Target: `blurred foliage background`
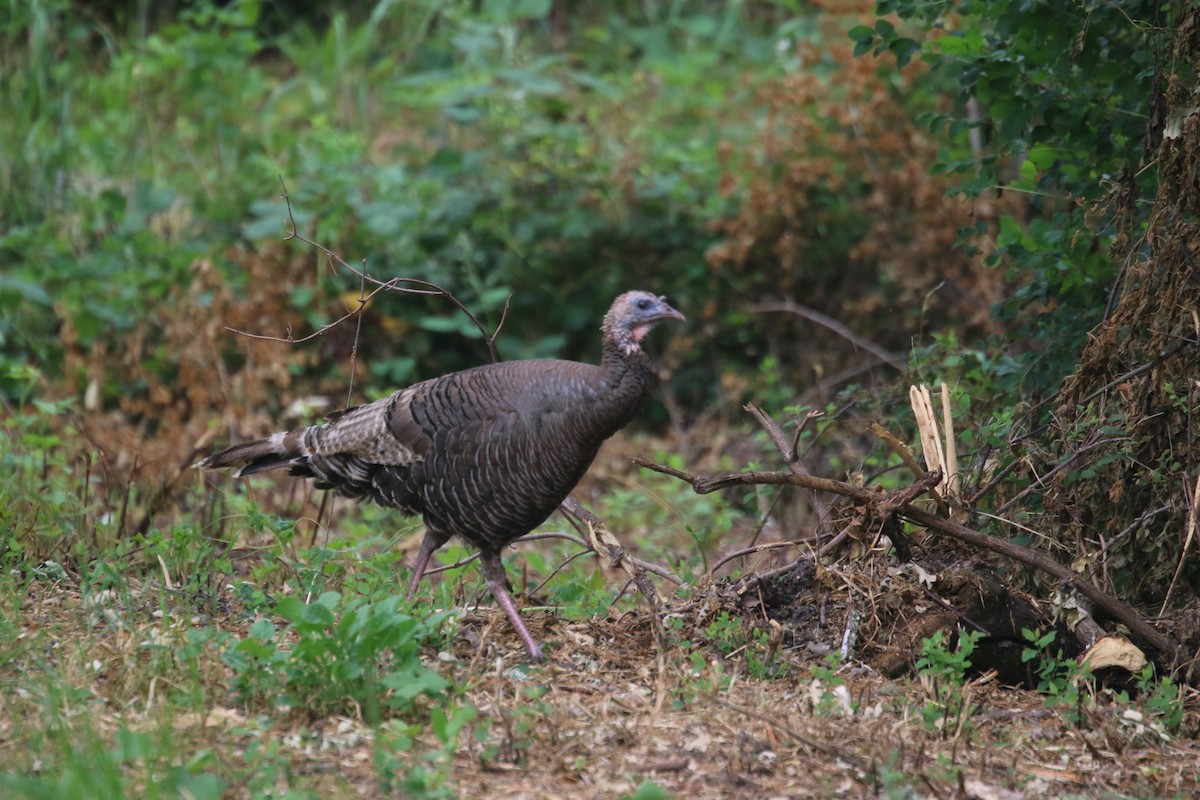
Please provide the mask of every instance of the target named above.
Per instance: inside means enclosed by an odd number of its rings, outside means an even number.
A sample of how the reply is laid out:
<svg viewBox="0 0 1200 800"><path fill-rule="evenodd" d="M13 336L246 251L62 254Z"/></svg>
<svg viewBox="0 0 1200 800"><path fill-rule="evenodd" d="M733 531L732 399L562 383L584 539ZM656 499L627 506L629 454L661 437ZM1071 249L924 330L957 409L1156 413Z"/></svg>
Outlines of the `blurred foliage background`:
<svg viewBox="0 0 1200 800"><path fill-rule="evenodd" d="M0 392L8 414L37 400L99 452L107 475L147 483L146 496L170 494L170 465L186 463L200 442L266 433L298 397L343 397L353 360L358 401L487 358L480 333L444 299L382 292L367 308L355 352L356 325L345 323L302 345L237 336L228 328L276 337L307 335L357 307L358 280L286 234L280 179L287 184L299 231L381 279L413 277L443 285L493 328L512 299L498 344L502 357L595 358L598 320L615 293L636 286L666 294L690 317L686 332L655 342L666 378L663 403L641 424L674 431L684 460L726 451L753 461L769 450L738 451L741 404L824 409L844 421L880 419L910 435L907 384L946 381L954 391L965 458L977 489L997 473L1011 476L993 495L997 508L1036 481L1035 461L1063 456L1016 443L1049 423L1056 391L1119 296L1121 259L1146 257L1145 237L1159 188L1154 158L1163 138L1165 81L1192 57L1170 44L1186 4L813 0L609 2L382 0L374 2L24 2L9 3L0 22L0 294ZM825 438L821 472L887 474L896 461L853 434ZM1173 459L1170 475L1195 472L1190 456ZM1024 513L1046 522L1036 492Z"/></svg>

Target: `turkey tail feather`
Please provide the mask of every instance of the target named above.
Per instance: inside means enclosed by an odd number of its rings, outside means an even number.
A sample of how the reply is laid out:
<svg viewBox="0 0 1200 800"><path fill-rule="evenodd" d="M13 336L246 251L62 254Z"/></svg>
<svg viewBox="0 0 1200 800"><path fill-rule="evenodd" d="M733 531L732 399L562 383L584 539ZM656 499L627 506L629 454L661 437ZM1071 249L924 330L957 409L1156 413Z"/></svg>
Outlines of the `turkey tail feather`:
<svg viewBox="0 0 1200 800"><path fill-rule="evenodd" d="M194 467L204 470L213 470L234 467L239 467L234 477L241 477L290 465L303 456L299 443L301 437L295 436L290 433L279 433L264 439L237 445L212 455L196 463Z"/></svg>

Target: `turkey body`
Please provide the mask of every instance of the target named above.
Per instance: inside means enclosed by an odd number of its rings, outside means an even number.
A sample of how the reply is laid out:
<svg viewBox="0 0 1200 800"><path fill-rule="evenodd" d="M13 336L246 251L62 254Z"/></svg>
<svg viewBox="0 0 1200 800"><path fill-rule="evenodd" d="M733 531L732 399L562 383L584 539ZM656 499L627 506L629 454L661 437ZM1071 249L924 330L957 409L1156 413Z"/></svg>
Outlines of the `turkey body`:
<svg viewBox="0 0 1200 800"><path fill-rule="evenodd" d="M289 465L291 474L319 479L316 486L424 516L427 526L465 539L480 548L499 548L543 522L573 489L592 462L601 444L630 421L644 406L652 378L648 358L642 368L614 370L569 361L519 361L482 366L419 383L382 400L342 412L324 426L309 428L308 456ZM258 471L252 461L242 474Z"/></svg>
<svg viewBox="0 0 1200 800"><path fill-rule="evenodd" d="M547 519L586 473L602 443L634 418L643 409L655 377L652 362L639 346L642 338L657 321L684 317L652 293L630 292L617 298L604 321L603 357L599 365L557 360L527 360L484 365L418 383L377 401L331 414L324 424L285 432L216 453L196 465L207 470L238 466L238 476L286 467L292 475L315 478L317 487L422 516L427 529L408 588L412 593L434 551L456 534L479 548L485 581L517 630L534 661L541 657L540 647L527 631L508 591L499 551Z"/></svg>

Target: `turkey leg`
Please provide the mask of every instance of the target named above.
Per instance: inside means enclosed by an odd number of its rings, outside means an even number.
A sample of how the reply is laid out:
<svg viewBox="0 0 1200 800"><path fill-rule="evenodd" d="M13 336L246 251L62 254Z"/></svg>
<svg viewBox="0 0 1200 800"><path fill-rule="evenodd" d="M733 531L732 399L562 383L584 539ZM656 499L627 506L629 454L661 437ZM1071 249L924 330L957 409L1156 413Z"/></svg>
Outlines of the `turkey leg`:
<svg viewBox="0 0 1200 800"><path fill-rule="evenodd" d="M487 585L498 603L502 607L511 623L526 647L532 661L541 661L541 648L529 632L523 622L513 599L508 589L505 571L499 552L485 550L481 550L480 555L482 570Z"/></svg>
<svg viewBox="0 0 1200 800"><path fill-rule="evenodd" d="M426 533L421 543L413 573L406 590L406 597L411 599L415 592L418 584L426 569L429 561L434 552L447 542L451 537L443 532L427 525Z"/></svg>

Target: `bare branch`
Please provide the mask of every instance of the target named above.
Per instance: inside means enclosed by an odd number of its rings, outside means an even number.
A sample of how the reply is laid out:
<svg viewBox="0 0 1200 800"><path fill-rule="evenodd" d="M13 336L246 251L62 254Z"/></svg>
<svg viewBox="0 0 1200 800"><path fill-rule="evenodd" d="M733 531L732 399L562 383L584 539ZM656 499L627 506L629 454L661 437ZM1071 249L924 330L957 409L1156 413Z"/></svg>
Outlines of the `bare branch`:
<svg viewBox="0 0 1200 800"><path fill-rule="evenodd" d="M429 576L461 567L479 559L479 553L475 552L451 564L443 565L436 567L427 569L423 575Z"/></svg>
<svg viewBox="0 0 1200 800"><path fill-rule="evenodd" d="M1001 554L1050 574L1068 584L1164 654L1172 662L1179 656L1179 645L1169 636L1161 632L1142 617L1128 604L1096 588L1087 576L1076 573L1071 569L1038 552L997 537L989 536L951 521L943 519L911 506L907 506L899 510L900 515L918 524L972 546Z"/></svg>
<svg viewBox="0 0 1200 800"><path fill-rule="evenodd" d="M586 556L596 556L600 555L590 548L575 552L569 556L554 568L550 574L528 594L536 595L561 571L577 559Z"/></svg>
<svg viewBox="0 0 1200 800"><path fill-rule="evenodd" d="M357 318L350 359L349 378L346 404L347 408L352 405L355 376L358 352L364 314L362 312L366 305L366 283L365 279L366 269L364 259L363 270L363 276L360 280L359 306L356 310Z"/></svg>
<svg viewBox="0 0 1200 800"><path fill-rule="evenodd" d="M403 289L397 289L395 282L402 279L392 279L394 280L381 284L367 296L358 300L358 306L335 321L322 325L317 331L297 339L289 334L287 337L278 337L260 334L255 334L226 326L225 330L248 338L294 344L302 343L316 338L350 318L360 314L373 297L380 292L391 289L396 289L400 291L408 291ZM433 292L426 292L426 294L433 294Z"/></svg>
<svg viewBox="0 0 1200 800"><path fill-rule="evenodd" d="M779 542L772 542L741 549L729 554L722 558L708 570L706 577L710 580L719 569L729 562L738 558L785 547L800 547L799 543L792 541L781 541Z"/></svg>
<svg viewBox="0 0 1200 800"><path fill-rule="evenodd" d="M936 484L940 477L937 473L930 473L902 492L888 494L829 479L796 473L770 472L739 473L709 477L693 475L635 458L634 462L644 467L676 477L689 483L697 493L702 494L735 485L756 484L789 484L837 494L876 505L881 513L896 513L910 521L974 547L997 553L1050 574L1084 596L1161 652L1173 663L1180 657L1180 647L1173 638L1159 631L1128 604L1098 589L1087 575L1081 574L1041 553L998 537L990 536L912 506L920 491ZM787 458L787 441L782 437L772 437L785 445L779 451Z"/></svg>
<svg viewBox="0 0 1200 800"><path fill-rule="evenodd" d="M397 277L385 281L369 275L364 261L362 268L356 268L344 260L338 253L299 233L294 216L290 195L283 178L279 176L284 201L287 209L287 230L282 241L297 240L314 248L324 254L329 263L349 272L360 279L360 295L358 307L335 321L322 326L316 331L303 337L276 337L251 333L231 328L226 329L236 334L256 339L289 343L302 343L317 337L355 315L359 315L359 330L361 330L361 315L370 299L380 291L388 291L445 298L470 320L473 327L478 330L488 348L490 359L494 362L500 360L496 344L496 340L507 314L511 297L506 299L500 322L490 334L475 314L468 309L453 293L434 283L417 278ZM368 283L376 287L370 294L363 297L363 291ZM357 331L355 341L357 346L358 336Z"/></svg>
<svg viewBox="0 0 1200 800"><path fill-rule="evenodd" d="M1071 453L1048 472L1038 478L1032 483L998 508L995 513L1001 514L1013 506L1028 494L1040 488L1045 488L1048 480L1069 466L1085 453L1097 447L1125 440L1129 437L1118 437L1092 442L1084 445Z"/></svg>
<svg viewBox="0 0 1200 800"><path fill-rule="evenodd" d="M744 408L753 415L767 433L783 456L784 462L795 475L809 475L810 473L801 461L796 449L799 433L796 438L789 442L782 430L772 419L756 406L748 403ZM810 505L817 517L819 534L829 531L832 526L828 507L820 496L813 492L807 494Z"/></svg>
<svg viewBox="0 0 1200 800"><path fill-rule="evenodd" d="M636 465L680 479L690 484L698 494L705 494L738 485L793 485L812 490L822 491L867 501L878 500L884 496L881 492L818 476L775 471L767 472L747 472L708 476L693 475L638 457L634 457L630 459Z"/></svg>
<svg viewBox="0 0 1200 800"><path fill-rule="evenodd" d="M1187 532L1180 553L1179 560L1171 581L1165 594L1159 614L1161 616L1165 613L1170 603L1171 597L1181 573L1186 563L1188 551L1196 535L1198 510L1200 510L1200 476L1197 476L1194 490L1188 495L1186 484L1183 488L1189 508Z"/></svg>
<svg viewBox="0 0 1200 800"><path fill-rule="evenodd" d="M683 584L682 580L664 568L646 562L629 555L611 533L607 529L603 522L572 496L568 496L562 503L559 508L571 522L588 540L592 549L607 556L612 567L620 567L628 574L640 591L657 609L659 600L653 584L646 578L644 572L650 572L666 579L678 586Z"/></svg>
<svg viewBox="0 0 1200 800"><path fill-rule="evenodd" d="M907 361L903 356L889 352L884 348L861 336L842 323L820 312L788 300L780 302L758 304L748 309L755 313L788 313L813 322L833 332L850 342L856 347L869 353L882 362L902 372L906 369Z"/></svg>

